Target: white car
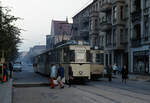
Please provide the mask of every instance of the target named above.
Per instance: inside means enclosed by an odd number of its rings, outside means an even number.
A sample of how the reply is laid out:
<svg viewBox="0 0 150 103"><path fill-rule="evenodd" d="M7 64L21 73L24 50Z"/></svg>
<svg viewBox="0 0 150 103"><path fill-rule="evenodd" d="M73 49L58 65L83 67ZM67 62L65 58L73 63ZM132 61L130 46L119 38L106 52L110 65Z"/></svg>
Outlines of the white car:
<svg viewBox="0 0 150 103"><path fill-rule="evenodd" d="M13 71L20 71L21 72L22 71L22 67L21 63L15 63L13 66Z"/></svg>

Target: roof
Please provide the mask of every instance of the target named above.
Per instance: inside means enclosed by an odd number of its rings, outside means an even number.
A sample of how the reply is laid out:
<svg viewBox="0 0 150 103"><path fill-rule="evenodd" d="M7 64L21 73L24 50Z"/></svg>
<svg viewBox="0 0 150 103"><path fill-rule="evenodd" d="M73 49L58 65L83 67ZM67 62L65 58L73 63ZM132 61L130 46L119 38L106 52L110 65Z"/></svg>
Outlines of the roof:
<svg viewBox="0 0 150 103"><path fill-rule="evenodd" d="M67 22L68 21L59 21L53 20L52 22L53 26L52 24L54 31L54 35L71 35L72 24Z"/></svg>

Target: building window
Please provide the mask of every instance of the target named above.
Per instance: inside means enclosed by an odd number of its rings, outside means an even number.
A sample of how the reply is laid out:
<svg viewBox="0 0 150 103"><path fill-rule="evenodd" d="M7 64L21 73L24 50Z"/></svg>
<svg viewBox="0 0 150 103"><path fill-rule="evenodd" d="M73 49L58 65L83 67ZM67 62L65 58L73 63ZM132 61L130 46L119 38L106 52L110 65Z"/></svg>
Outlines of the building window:
<svg viewBox="0 0 150 103"><path fill-rule="evenodd" d="M117 6L114 6L113 9L113 23L116 23L117 19Z"/></svg>
<svg viewBox="0 0 150 103"><path fill-rule="evenodd" d="M145 10L147 8L149 8L149 0L144 0L144 6Z"/></svg>
<svg viewBox="0 0 150 103"><path fill-rule="evenodd" d="M120 6L120 19L123 20L123 6Z"/></svg>
<svg viewBox="0 0 150 103"><path fill-rule="evenodd" d="M123 29L120 29L120 42L124 41L123 40Z"/></svg>
<svg viewBox="0 0 150 103"><path fill-rule="evenodd" d="M116 34L116 29L113 29L113 46L116 46L116 36L117 32Z"/></svg>
<svg viewBox="0 0 150 103"><path fill-rule="evenodd" d="M111 32L107 32L106 37L106 46L111 46L112 45L111 42Z"/></svg>
<svg viewBox="0 0 150 103"><path fill-rule="evenodd" d="M144 19L145 19L144 22L144 30L145 28L144 40L148 40L149 27L149 23L148 16L145 16Z"/></svg>
<svg viewBox="0 0 150 103"><path fill-rule="evenodd" d="M95 19L95 30L97 30L98 26L98 21L99 20Z"/></svg>
<svg viewBox="0 0 150 103"><path fill-rule="evenodd" d="M128 39L128 28L126 28L125 31L125 41L129 40Z"/></svg>
<svg viewBox="0 0 150 103"><path fill-rule="evenodd" d="M126 5L125 10L125 18L128 18L128 5Z"/></svg>

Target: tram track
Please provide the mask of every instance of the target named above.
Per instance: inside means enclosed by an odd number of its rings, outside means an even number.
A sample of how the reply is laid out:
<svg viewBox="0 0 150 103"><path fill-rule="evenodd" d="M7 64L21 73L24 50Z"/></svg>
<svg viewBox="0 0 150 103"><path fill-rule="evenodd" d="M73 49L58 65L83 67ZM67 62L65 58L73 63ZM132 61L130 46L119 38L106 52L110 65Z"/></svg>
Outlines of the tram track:
<svg viewBox="0 0 150 103"><path fill-rule="evenodd" d="M116 92L112 90L111 90L107 87L109 89L103 89L103 87L98 87L94 85L86 85L86 87L84 87L84 88L80 86L79 88L79 86L75 87L75 88L87 93L90 93L94 95L103 97L105 99L112 101L116 103L122 103L116 99L111 98L107 95L106 94L110 94L109 95L111 94L116 95L114 93ZM143 103L149 103L150 100L148 99L143 98L139 96L133 95L128 95L131 93L127 94L123 93L123 92L122 90L120 94L120 91L116 91L117 95L121 97L125 97L131 99L138 100L139 101L143 101ZM105 94L103 94L101 93L104 92ZM96 91L91 91L94 90ZM98 92L99 90L99 94Z"/></svg>
<svg viewBox="0 0 150 103"><path fill-rule="evenodd" d="M143 101L149 102L150 101L150 99L143 99L143 98L141 98L140 96L136 96L134 94L136 94L137 95L138 94L132 91L132 90L129 90L129 89L124 89L124 88L117 88L117 89L120 89L120 91L119 90L116 90L116 91L119 95L128 96L128 97L132 97L132 98L139 99L139 100L143 100ZM112 92L113 93L114 91L113 90L114 90L114 88L107 87L107 89L104 89L104 87L100 87L96 85L91 85L91 87L94 87L98 89L102 89L109 92ZM127 94L124 93L125 91L130 92ZM132 93L133 95L128 95ZM140 94L140 95L143 95L143 94ZM149 96L149 95L146 95L146 96ZM132 92L131 91L132 91ZM144 94L145 95L145 94Z"/></svg>
<svg viewBox="0 0 150 103"><path fill-rule="evenodd" d="M93 95L99 96L102 97L107 100L113 101L113 103L115 102L116 103L120 103L120 102L114 99L112 99L106 96L99 94L98 93L87 90L83 89L84 88L75 87L75 88L80 90L81 91L92 94Z"/></svg>

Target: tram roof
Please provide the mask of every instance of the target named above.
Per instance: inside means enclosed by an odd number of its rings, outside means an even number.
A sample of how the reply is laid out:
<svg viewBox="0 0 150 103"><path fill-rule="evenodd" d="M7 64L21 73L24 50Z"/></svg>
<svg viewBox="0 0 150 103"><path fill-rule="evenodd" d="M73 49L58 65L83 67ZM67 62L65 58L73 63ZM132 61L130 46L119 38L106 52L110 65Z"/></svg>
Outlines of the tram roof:
<svg viewBox="0 0 150 103"><path fill-rule="evenodd" d="M69 45L78 45L79 43L79 41L71 40L69 41L68 41L64 43L60 44L54 48L49 49L45 50L39 54L35 56L35 57L43 54L49 52L49 51L54 49L57 48ZM84 41L82 41L82 45L89 45L89 43Z"/></svg>
<svg viewBox="0 0 150 103"><path fill-rule="evenodd" d="M80 41L70 40L72 41L68 41L64 43L57 46L55 47L58 48L63 46L72 45L79 45L79 43ZM82 43L82 45L89 45L89 43L84 41L81 41Z"/></svg>

